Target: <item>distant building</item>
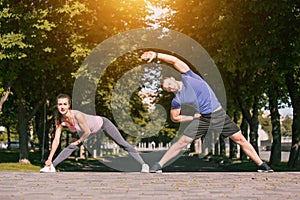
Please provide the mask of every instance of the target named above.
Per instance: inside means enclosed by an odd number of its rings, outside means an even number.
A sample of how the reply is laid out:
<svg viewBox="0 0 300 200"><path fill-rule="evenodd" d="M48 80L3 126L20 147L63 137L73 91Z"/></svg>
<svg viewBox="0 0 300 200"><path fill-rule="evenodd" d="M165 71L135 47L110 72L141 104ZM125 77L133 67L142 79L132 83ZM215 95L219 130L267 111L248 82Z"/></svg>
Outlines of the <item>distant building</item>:
<svg viewBox="0 0 300 200"><path fill-rule="evenodd" d="M270 140L268 133L264 130L263 130L261 125L259 125L258 130L258 135L259 141L263 141Z"/></svg>
<svg viewBox="0 0 300 200"><path fill-rule="evenodd" d="M5 131L5 127L4 126L0 126L0 132L4 132Z"/></svg>

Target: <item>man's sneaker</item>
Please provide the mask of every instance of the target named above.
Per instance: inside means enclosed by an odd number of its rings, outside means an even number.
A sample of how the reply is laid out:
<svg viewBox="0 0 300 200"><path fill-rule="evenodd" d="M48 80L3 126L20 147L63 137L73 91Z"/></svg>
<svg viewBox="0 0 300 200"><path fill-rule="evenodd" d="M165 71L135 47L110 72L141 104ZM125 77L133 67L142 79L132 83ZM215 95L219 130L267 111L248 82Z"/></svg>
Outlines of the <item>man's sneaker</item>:
<svg viewBox="0 0 300 200"><path fill-rule="evenodd" d="M260 172L274 172L274 170L269 167L267 163L264 162L259 166L257 171Z"/></svg>
<svg viewBox="0 0 300 200"><path fill-rule="evenodd" d="M143 164L142 167L141 172L144 173L149 173L149 165L147 164Z"/></svg>
<svg viewBox="0 0 300 200"><path fill-rule="evenodd" d="M158 162L156 163L151 167L150 172L151 173L162 173L162 168Z"/></svg>
<svg viewBox="0 0 300 200"><path fill-rule="evenodd" d="M42 173L50 173L48 172L52 173L50 172L56 172L55 168L52 163L50 166L46 166L39 171Z"/></svg>

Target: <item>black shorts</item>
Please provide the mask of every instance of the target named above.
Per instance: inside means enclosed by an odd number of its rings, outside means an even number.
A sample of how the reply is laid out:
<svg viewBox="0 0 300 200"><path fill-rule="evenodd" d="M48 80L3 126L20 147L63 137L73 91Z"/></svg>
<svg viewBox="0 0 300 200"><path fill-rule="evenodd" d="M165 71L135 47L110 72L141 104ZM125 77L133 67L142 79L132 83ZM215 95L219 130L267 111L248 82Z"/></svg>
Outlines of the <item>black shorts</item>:
<svg viewBox="0 0 300 200"><path fill-rule="evenodd" d="M214 112L210 114L204 114L198 119L194 119L185 129L183 133L183 135L187 136L194 139L202 138L211 133L216 134L221 134L226 137L230 136L240 131L240 128L232 120L226 113L223 109Z"/></svg>

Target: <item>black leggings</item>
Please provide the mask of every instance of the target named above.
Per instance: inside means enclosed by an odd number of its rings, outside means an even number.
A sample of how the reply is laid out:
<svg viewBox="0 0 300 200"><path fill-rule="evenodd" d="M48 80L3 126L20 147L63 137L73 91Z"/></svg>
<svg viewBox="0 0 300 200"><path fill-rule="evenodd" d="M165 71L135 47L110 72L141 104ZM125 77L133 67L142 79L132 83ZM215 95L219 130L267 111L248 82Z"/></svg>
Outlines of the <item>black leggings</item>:
<svg viewBox="0 0 300 200"><path fill-rule="evenodd" d="M125 140L120 133L113 123L108 119L104 117L102 117L103 121L103 125L101 129L102 130L113 140L122 148L128 152L131 156L141 164L145 164L144 160L141 157L134 147ZM53 162L54 167L66 159L76 150L82 145L82 143L77 146L71 145L68 146L60 152Z"/></svg>

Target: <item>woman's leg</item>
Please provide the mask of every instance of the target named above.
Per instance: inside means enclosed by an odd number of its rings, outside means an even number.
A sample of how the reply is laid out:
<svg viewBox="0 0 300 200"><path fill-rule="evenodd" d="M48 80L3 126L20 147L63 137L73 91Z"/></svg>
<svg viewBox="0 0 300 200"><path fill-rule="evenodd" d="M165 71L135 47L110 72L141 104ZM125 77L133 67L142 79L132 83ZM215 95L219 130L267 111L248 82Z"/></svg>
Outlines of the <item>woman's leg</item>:
<svg viewBox="0 0 300 200"><path fill-rule="evenodd" d="M52 163L54 167L55 167L60 163L69 157L73 152L79 148L79 146L70 145L68 146L59 153L59 154Z"/></svg>
<svg viewBox="0 0 300 200"><path fill-rule="evenodd" d="M112 122L108 119L104 117L102 117L103 119L103 124L102 128L106 133L112 139L122 148L128 152L131 156L141 164L145 164L144 160L142 158L135 148L124 139L118 130Z"/></svg>

